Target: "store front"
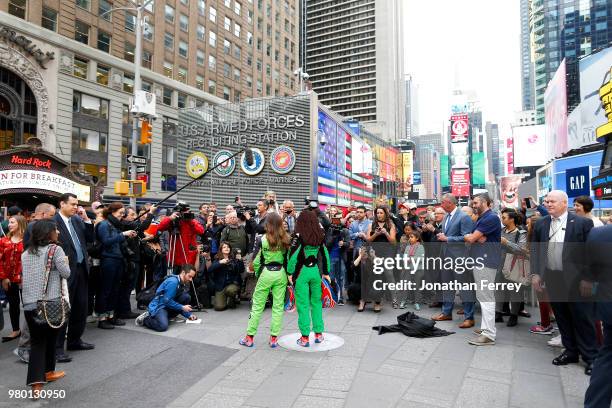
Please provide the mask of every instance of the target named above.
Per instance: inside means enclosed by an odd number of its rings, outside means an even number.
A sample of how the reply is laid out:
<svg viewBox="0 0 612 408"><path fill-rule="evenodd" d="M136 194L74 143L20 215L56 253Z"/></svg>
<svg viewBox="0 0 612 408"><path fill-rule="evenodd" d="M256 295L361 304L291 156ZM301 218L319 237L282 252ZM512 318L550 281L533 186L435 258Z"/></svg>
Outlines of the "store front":
<svg viewBox="0 0 612 408"><path fill-rule="evenodd" d="M93 197L93 184L78 178L71 172L70 164L60 159L43 149L40 139L31 137L27 144L14 147L0 152L0 204L4 207L15 205L27 211L32 211L38 203L45 202L56 204L59 196L68 192L76 195L80 203L84 205L89 204Z"/></svg>

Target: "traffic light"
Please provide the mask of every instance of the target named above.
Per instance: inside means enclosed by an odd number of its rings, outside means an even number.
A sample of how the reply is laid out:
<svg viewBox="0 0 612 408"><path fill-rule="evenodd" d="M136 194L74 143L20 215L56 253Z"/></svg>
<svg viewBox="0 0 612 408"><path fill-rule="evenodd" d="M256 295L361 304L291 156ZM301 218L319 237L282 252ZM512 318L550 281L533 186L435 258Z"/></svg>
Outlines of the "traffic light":
<svg viewBox="0 0 612 408"><path fill-rule="evenodd" d="M141 124L140 144L150 144L152 141L152 126L149 121L145 120L143 120Z"/></svg>
<svg viewBox="0 0 612 408"><path fill-rule="evenodd" d="M142 180L134 180L136 181L131 181L132 189L131 187L131 192L132 196L137 197L141 197L145 195L146 193L146 182Z"/></svg>
<svg viewBox="0 0 612 408"><path fill-rule="evenodd" d="M114 191L116 195L128 195L130 192L130 185L129 181L125 180L115 181Z"/></svg>
<svg viewBox="0 0 612 408"><path fill-rule="evenodd" d="M147 191L146 186L146 182L142 180L120 180L115 182L115 186L114 190L116 195L135 197L140 197L145 196Z"/></svg>

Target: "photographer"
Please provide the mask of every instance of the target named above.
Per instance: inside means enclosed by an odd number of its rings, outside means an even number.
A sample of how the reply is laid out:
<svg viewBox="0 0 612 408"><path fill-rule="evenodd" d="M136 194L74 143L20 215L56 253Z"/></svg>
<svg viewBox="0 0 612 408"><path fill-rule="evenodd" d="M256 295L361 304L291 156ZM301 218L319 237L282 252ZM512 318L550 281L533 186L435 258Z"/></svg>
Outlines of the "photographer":
<svg viewBox="0 0 612 408"><path fill-rule="evenodd" d="M136 287L141 275L141 240L145 237L144 232L150 225L153 219L157 207L151 206L149 212L145 218L137 219L137 215L134 209L130 207L126 208L125 216L121 222L123 231L132 230L136 232L135 236L126 239L126 244L123 248L126 262L126 268L119 287L118 300L116 313L120 319L133 319L137 317L138 313L132 312L130 299L131 293ZM137 292L141 289L137 287Z"/></svg>
<svg viewBox="0 0 612 408"><path fill-rule="evenodd" d="M350 235L349 230L342 225L342 218L341 214L337 214L331 221L331 226L326 236L326 246L329 252L331 267L331 278L336 281L338 288L338 305L345 305L343 292L346 280L346 273L347 251L350 245Z"/></svg>
<svg viewBox="0 0 612 408"><path fill-rule="evenodd" d="M310 197L306 197L305 202L306 208L305 206L304 210L309 210L315 212L319 221L324 230L327 232L331 225L329 218L320 210L319 206L319 202L315 199L311 199Z"/></svg>
<svg viewBox="0 0 612 408"><path fill-rule="evenodd" d="M236 252L242 254L246 254L248 246L248 235L244 227L240 225L236 212L229 212L225 218L225 227L221 233L220 241L229 243Z"/></svg>
<svg viewBox="0 0 612 408"><path fill-rule="evenodd" d="M225 227L224 223L224 219L217 216L215 212L209 211L208 217L206 223L203 244L210 247L209 253L210 252L213 258L218 252L221 233Z"/></svg>
<svg viewBox="0 0 612 408"><path fill-rule="evenodd" d="M198 255L196 237L198 235L204 234L204 228L195 219L194 214L189 211L189 204L179 201L173 210L172 214L161 221L157 230L161 232L168 231L169 237L168 253L167 255L169 263L175 268L175 273L182 265L189 264L194 264Z"/></svg>
<svg viewBox="0 0 612 408"><path fill-rule="evenodd" d="M282 216L277 200L276 193L273 191L266 191L264 195L264 200L268 202L268 212L274 212Z"/></svg>
<svg viewBox="0 0 612 408"><path fill-rule="evenodd" d="M223 311L228 308L235 308L236 302L236 298L239 293L242 282L241 275L244 271L244 264L239 253L234 256L232 246L227 242L222 242L216 258L209 270L214 282L215 290L214 307L215 311Z"/></svg>

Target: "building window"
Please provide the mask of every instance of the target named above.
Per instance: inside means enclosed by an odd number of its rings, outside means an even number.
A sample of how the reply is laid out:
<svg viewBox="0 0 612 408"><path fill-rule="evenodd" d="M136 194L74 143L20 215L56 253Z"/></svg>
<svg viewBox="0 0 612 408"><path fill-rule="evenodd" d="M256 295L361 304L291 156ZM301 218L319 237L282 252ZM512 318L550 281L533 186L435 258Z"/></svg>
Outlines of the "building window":
<svg viewBox="0 0 612 408"><path fill-rule="evenodd" d="M198 10L198 14L202 16L206 15L205 14L205 0L198 0L198 6L197 4Z"/></svg>
<svg viewBox="0 0 612 408"><path fill-rule="evenodd" d="M234 45L234 57L238 59L241 59L241 47Z"/></svg>
<svg viewBox="0 0 612 408"><path fill-rule="evenodd" d="M104 19L108 21L111 21L111 17L112 13L108 12L112 9L112 4L107 0L99 0L98 14Z"/></svg>
<svg viewBox="0 0 612 408"><path fill-rule="evenodd" d="M262 72L262 61L258 59L256 63L256 68L258 72Z"/></svg>
<svg viewBox="0 0 612 408"><path fill-rule="evenodd" d="M150 92L152 91L152 84L149 82L145 81L141 81L141 88L143 91Z"/></svg>
<svg viewBox="0 0 612 408"><path fill-rule="evenodd" d="M111 36L111 35L103 31L98 30L98 35L97 48L102 51L109 53L110 52Z"/></svg>
<svg viewBox="0 0 612 408"><path fill-rule="evenodd" d="M179 20L180 29L183 31L188 32L189 22L188 16L181 14Z"/></svg>
<svg viewBox="0 0 612 408"><path fill-rule="evenodd" d="M178 81L183 83L187 83L187 79L188 73L187 69L183 67L179 67L177 75L177 79Z"/></svg>
<svg viewBox="0 0 612 408"><path fill-rule="evenodd" d="M209 14L209 20L216 23L217 13L216 9L214 7L210 7Z"/></svg>
<svg viewBox="0 0 612 408"><path fill-rule="evenodd" d="M216 47L216 43L217 39L216 33L211 31L209 34L209 45L213 47Z"/></svg>
<svg viewBox="0 0 612 408"><path fill-rule="evenodd" d="M164 60L163 67L163 75L171 79L173 78L173 65L171 62L165 61Z"/></svg>
<svg viewBox="0 0 612 408"><path fill-rule="evenodd" d="M134 75L124 73L122 85L124 91L129 93L133 93L134 91Z"/></svg>
<svg viewBox="0 0 612 408"><path fill-rule="evenodd" d="M171 106L172 102L172 93L173 93L172 89L165 87L163 87L163 96L162 103L165 105Z"/></svg>
<svg viewBox="0 0 612 408"><path fill-rule="evenodd" d="M229 17L224 17L224 27L226 31L231 31L231 19L227 18Z"/></svg>
<svg viewBox="0 0 612 408"><path fill-rule="evenodd" d="M154 35L154 25L149 23L146 23L143 28L143 37L149 41L153 41Z"/></svg>
<svg viewBox="0 0 612 408"><path fill-rule="evenodd" d="M224 63L223 66L223 75L227 78L231 78L231 73L232 69L230 65L226 63Z"/></svg>
<svg viewBox="0 0 612 408"><path fill-rule="evenodd" d="M142 67L150 69L152 68L152 54L148 51L143 50L142 53Z"/></svg>
<svg viewBox="0 0 612 408"><path fill-rule="evenodd" d="M177 176L175 175L166 174L162 174L161 181L161 190L164 191L176 191L177 189Z"/></svg>
<svg viewBox="0 0 612 408"><path fill-rule="evenodd" d="M239 68L234 68L234 80L238 83L240 83L241 76L241 72Z"/></svg>
<svg viewBox="0 0 612 408"><path fill-rule="evenodd" d="M230 8L231 8L231 0L224 0L224 3L225 7Z"/></svg>
<svg viewBox="0 0 612 408"><path fill-rule="evenodd" d="M108 86L108 82L110 70L110 67L105 66L100 64L97 65L96 79L97 83L107 86Z"/></svg>
<svg viewBox="0 0 612 408"><path fill-rule="evenodd" d="M251 90L252 88L252 80L253 80L251 75L247 75L246 80L247 87Z"/></svg>
<svg viewBox="0 0 612 408"><path fill-rule="evenodd" d="M109 104L108 100L102 99L75 91L73 94L73 113L79 113L103 119L108 119L108 110Z"/></svg>
<svg viewBox="0 0 612 408"><path fill-rule="evenodd" d="M199 40L205 40L205 28L203 25L199 25L198 24L196 33L198 41Z"/></svg>
<svg viewBox="0 0 612 408"><path fill-rule="evenodd" d="M188 46L186 42L182 41L180 41L179 44L179 55L184 58L187 58L188 50Z"/></svg>
<svg viewBox="0 0 612 408"><path fill-rule="evenodd" d="M162 161L167 164L175 164L176 162L176 147L170 145L164 144L162 146Z"/></svg>
<svg viewBox="0 0 612 408"><path fill-rule="evenodd" d="M26 15L26 0L9 0L8 12L12 15L22 19L25 19Z"/></svg>
<svg viewBox="0 0 612 408"><path fill-rule="evenodd" d="M242 14L241 13L241 4L239 2L235 2L234 5L234 12L238 15Z"/></svg>
<svg viewBox="0 0 612 408"><path fill-rule="evenodd" d="M91 0L76 0L76 4L77 6L87 10L90 10L91 2Z"/></svg>
<svg viewBox="0 0 612 408"><path fill-rule="evenodd" d="M171 34L167 32L165 32L164 37L164 45L166 49L172 50L174 47L174 36Z"/></svg>
<svg viewBox="0 0 612 408"><path fill-rule="evenodd" d="M203 76L198 74L197 76L196 74L196 88L202 90L203 90L204 84L204 78Z"/></svg>
<svg viewBox="0 0 612 408"><path fill-rule="evenodd" d="M107 152L107 141L108 137L107 133L104 133L93 130L74 127L72 129L72 137L73 147L78 148L75 150L88 150L102 152Z"/></svg>
<svg viewBox="0 0 612 408"><path fill-rule="evenodd" d="M259 94L261 94L262 90L262 82L261 80L257 80L256 85L256 89Z"/></svg>
<svg viewBox="0 0 612 408"><path fill-rule="evenodd" d="M89 37L89 32L90 26L80 21L76 20L75 23L75 40L84 44L88 45Z"/></svg>
<svg viewBox="0 0 612 408"><path fill-rule="evenodd" d="M241 33L241 26L239 24L235 23L234 24L234 34L236 37L240 37Z"/></svg>
<svg viewBox="0 0 612 408"><path fill-rule="evenodd" d="M211 94L216 95L216 82L213 80L209 80L208 83L208 92Z"/></svg>
<svg viewBox="0 0 612 408"><path fill-rule="evenodd" d="M253 45L253 35L249 30L247 33L247 42L249 45Z"/></svg>
<svg viewBox="0 0 612 408"><path fill-rule="evenodd" d="M241 98L241 92L236 90L234 92L234 101L236 102L240 102Z"/></svg>
<svg viewBox="0 0 612 408"><path fill-rule="evenodd" d="M228 101L229 101L231 96L230 94L231 92L229 87L225 86L223 88L223 98Z"/></svg>
<svg viewBox="0 0 612 408"><path fill-rule="evenodd" d="M128 31L133 32L135 31L136 23L136 16L127 11L125 11L125 29Z"/></svg>
<svg viewBox="0 0 612 408"><path fill-rule="evenodd" d="M173 23L175 18L175 10L172 6L168 5L165 5L165 20L168 22Z"/></svg>
<svg viewBox="0 0 612 408"><path fill-rule="evenodd" d="M151 13L155 12L154 11L154 6L155 2L154 0L150 2L145 6L145 10L146 10Z"/></svg>
<svg viewBox="0 0 612 408"><path fill-rule="evenodd" d="M85 79L87 78L88 66L88 60L80 57L75 56L74 58L73 67L73 75L77 77Z"/></svg>
<svg viewBox="0 0 612 408"><path fill-rule="evenodd" d="M180 93L179 91L178 96L178 108L185 108L186 106L186 98L187 98L186 94Z"/></svg>
<svg viewBox="0 0 612 408"><path fill-rule="evenodd" d="M125 60L130 62L134 62L135 49L134 45L128 42L127 41L124 45L124 58Z"/></svg>
<svg viewBox="0 0 612 408"><path fill-rule="evenodd" d="M250 53L248 53L247 58L247 64L248 66L252 66L252 54Z"/></svg>
<svg viewBox="0 0 612 408"><path fill-rule="evenodd" d="M214 55L209 55L208 62L208 66L210 70L215 71L216 69L216 57L212 56Z"/></svg>
<svg viewBox="0 0 612 408"><path fill-rule="evenodd" d="M197 65L199 65L203 66L205 63L205 55L204 51L198 49L196 52L196 61Z"/></svg>
<svg viewBox="0 0 612 408"><path fill-rule="evenodd" d="M231 52L231 42L225 39L224 38L223 44L223 48L224 54L229 55Z"/></svg>
<svg viewBox="0 0 612 408"><path fill-rule="evenodd" d="M43 6L42 13L42 27L52 31L56 31L57 29L57 11L54 10L50 8L44 7Z"/></svg>

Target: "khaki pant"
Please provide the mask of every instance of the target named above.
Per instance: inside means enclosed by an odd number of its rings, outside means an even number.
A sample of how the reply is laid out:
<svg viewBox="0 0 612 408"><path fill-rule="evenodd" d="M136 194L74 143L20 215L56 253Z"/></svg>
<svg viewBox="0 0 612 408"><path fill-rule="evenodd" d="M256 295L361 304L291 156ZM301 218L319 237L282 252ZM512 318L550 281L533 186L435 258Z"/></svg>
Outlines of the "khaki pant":
<svg viewBox="0 0 612 408"><path fill-rule="evenodd" d="M228 300L231 305L235 303L235 298L239 292L240 289L238 285L234 284L228 284L222 291L218 291L215 293L214 304L214 309L217 311L222 311L226 309L228 305Z"/></svg>

